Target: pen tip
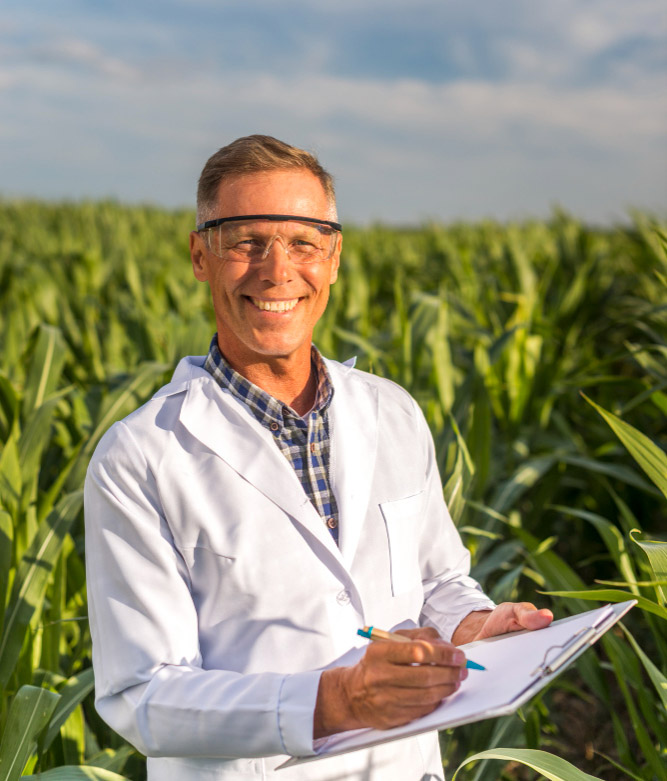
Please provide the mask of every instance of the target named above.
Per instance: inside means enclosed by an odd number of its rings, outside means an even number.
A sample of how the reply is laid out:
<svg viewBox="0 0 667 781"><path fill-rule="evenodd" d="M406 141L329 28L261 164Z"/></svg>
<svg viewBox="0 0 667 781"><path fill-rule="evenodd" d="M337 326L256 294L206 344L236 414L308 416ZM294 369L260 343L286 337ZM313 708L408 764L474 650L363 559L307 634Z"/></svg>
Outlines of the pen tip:
<svg viewBox="0 0 667 781"><path fill-rule="evenodd" d="M467 659L466 663L466 667L470 669L482 670L483 671L487 669L483 666L477 663Z"/></svg>
<svg viewBox="0 0 667 781"><path fill-rule="evenodd" d="M362 629L357 629L357 634L365 638L370 639L370 630Z"/></svg>

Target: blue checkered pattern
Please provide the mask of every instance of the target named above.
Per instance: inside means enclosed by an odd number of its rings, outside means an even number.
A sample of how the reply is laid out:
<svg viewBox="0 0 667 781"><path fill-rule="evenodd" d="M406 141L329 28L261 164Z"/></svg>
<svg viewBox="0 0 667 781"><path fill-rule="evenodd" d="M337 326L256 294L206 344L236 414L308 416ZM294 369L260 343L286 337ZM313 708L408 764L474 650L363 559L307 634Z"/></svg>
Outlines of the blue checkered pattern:
<svg viewBox="0 0 667 781"><path fill-rule="evenodd" d="M318 350L313 345L311 360L318 379L315 403L312 410L303 418L287 405L267 393L234 370L225 359L218 347L216 333L212 340L204 367L222 387L227 389L242 402L260 423L272 433L277 446L294 469L306 494L326 524L334 539L338 544L338 508L331 487L329 472L330 464L330 442L328 410L333 396L333 388L329 374Z"/></svg>

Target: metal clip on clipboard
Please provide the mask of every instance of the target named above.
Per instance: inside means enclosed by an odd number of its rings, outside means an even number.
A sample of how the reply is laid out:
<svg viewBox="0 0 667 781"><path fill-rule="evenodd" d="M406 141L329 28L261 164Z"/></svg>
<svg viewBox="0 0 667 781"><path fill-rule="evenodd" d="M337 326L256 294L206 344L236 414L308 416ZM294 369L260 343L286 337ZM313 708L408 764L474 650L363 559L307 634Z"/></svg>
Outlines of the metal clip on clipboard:
<svg viewBox="0 0 667 781"><path fill-rule="evenodd" d="M577 632L563 645L552 646L546 650L542 663L530 675L544 677L556 672L574 656L593 643L597 636L605 632L605 626L609 619L614 617L614 611L609 604L606 609L590 627L581 629ZM548 660L551 651L562 649L551 661Z"/></svg>

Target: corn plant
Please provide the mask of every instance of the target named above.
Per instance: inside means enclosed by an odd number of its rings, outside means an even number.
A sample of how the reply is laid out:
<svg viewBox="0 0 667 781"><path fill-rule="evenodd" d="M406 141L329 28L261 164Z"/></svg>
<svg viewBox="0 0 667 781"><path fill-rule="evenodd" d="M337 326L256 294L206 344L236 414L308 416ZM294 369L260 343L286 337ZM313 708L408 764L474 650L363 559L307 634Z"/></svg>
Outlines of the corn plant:
<svg viewBox="0 0 667 781"><path fill-rule="evenodd" d="M589 608L592 601L636 598L639 603L618 628L517 714L442 733L441 741L447 773L462 779L525 779L538 773L548 778L661 779L665 777L665 469L667 429L667 264L662 226L639 213L628 226L595 230L562 213L545 222L424 225L417 228L346 228L341 272L314 340L324 354L341 360L357 354L359 367L398 381L418 399L433 432L450 510L473 555L473 573L496 601L526 599L550 606L558 617ZM186 245L194 214L110 203L55 204L0 201L0 595L4 610L0 610L0 777L142 779L143 758L101 722L94 709L83 556L81 489L87 462L102 433L164 383L181 355L204 353L215 327L206 289L192 278Z"/></svg>

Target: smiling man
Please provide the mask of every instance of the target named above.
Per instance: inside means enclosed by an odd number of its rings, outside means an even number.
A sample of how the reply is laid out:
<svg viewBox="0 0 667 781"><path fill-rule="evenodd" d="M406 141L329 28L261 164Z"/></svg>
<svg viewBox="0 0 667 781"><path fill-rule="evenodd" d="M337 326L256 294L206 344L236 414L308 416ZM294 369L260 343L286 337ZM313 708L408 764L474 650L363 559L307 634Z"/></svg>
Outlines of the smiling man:
<svg viewBox="0 0 667 781"><path fill-rule="evenodd" d="M307 169L297 168L242 174L223 179L210 195L200 185L199 216L213 214L218 218L200 223L200 231L191 233L191 255L196 279L209 282L216 318L218 343L228 363L241 375L303 415L314 400L316 372L311 371L311 346L313 329L326 307L330 286L337 278L342 240L339 226L335 221L335 205L316 175ZM230 217L268 215L290 215L290 219L250 219L222 221Z"/></svg>
<svg viewBox="0 0 667 781"><path fill-rule="evenodd" d="M170 384L104 436L90 464L85 489L87 571L97 708L104 719L148 757L149 780L232 779L419 781L444 778L435 733L276 772L287 756L314 754L317 742L346 729L398 726L428 713L459 688L468 674L458 644L523 628L537 629L551 622L551 614L526 603L494 605L468 575L469 559L444 504L430 433L415 401L396 384L322 357L312 343L313 328L324 310L341 261L342 227L338 224L332 179L311 154L266 136L249 136L222 148L208 160L199 181L197 230L190 235L193 274L210 287L217 327L207 356L183 358ZM412 642L362 644L355 631L368 623L404 633Z"/></svg>

